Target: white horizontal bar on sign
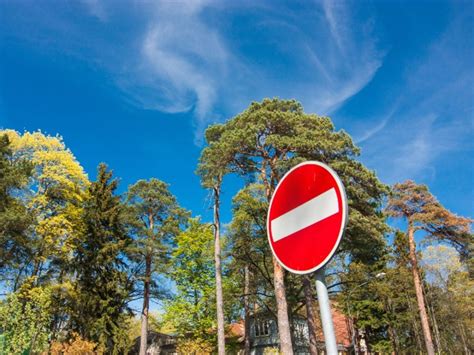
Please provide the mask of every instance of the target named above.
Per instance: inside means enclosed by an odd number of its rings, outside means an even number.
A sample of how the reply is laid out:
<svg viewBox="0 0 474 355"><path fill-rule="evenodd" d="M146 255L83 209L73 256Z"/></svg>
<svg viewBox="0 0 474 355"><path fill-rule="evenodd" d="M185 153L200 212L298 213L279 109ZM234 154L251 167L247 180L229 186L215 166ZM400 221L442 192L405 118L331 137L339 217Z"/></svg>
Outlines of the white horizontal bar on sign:
<svg viewBox="0 0 474 355"><path fill-rule="evenodd" d="M275 242L284 238L300 230L325 219L339 212L338 200L335 188L331 188L323 193L295 208L276 218L271 221L271 226L273 241Z"/></svg>

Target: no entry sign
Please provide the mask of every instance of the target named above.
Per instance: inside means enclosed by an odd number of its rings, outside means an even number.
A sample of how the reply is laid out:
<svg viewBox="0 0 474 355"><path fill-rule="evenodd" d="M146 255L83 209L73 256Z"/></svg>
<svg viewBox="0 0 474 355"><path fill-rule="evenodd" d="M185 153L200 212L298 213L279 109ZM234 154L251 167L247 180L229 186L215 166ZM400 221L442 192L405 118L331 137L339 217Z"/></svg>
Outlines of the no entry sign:
<svg viewBox="0 0 474 355"><path fill-rule="evenodd" d="M347 220L347 201L343 185L336 173L324 163L309 161L300 164L291 169L279 182L272 197L269 208L267 219L267 232L270 246L275 256L282 266L293 273L304 274L318 270L330 260L339 245Z"/></svg>

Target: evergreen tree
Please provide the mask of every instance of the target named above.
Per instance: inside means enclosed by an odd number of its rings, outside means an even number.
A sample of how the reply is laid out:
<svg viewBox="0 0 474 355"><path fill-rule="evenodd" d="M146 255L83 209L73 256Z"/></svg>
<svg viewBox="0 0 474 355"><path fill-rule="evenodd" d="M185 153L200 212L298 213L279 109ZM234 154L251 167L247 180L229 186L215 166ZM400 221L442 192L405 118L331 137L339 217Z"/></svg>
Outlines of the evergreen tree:
<svg viewBox="0 0 474 355"><path fill-rule="evenodd" d="M138 276L143 285L141 296L143 297L140 354L145 355L147 347L147 343L149 308L151 298L161 298L163 287L157 281L156 277L166 271L166 261L169 256L172 240L181 230L181 226L186 220L187 212L179 206L176 199L169 190L168 185L160 180L154 178L147 181L141 180L129 187L127 194L128 212L128 220L131 231L134 236L134 245L132 257L138 267Z"/></svg>
<svg viewBox="0 0 474 355"><path fill-rule="evenodd" d="M416 294L417 301L425 343L426 349L429 355L434 355L435 351L429 321L425 298L423 292L423 287L419 269L414 234L420 230L424 230L430 238L451 243L460 249L461 255L467 255L472 241L472 235L470 231L471 220L457 216L443 207L429 191L425 185L418 185L411 181L407 181L403 183L395 184L387 207L387 213L391 216L405 219L408 225L407 230L409 249L409 257Z"/></svg>
<svg viewBox="0 0 474 355"><path fill-rule="evenodd" d="M112 178L112 172L107 170L106 165L101 164L98 169L97 180L91 184L88 190L88 197L85 203L83 216L85 227L85 235L77 241L72 263L73 271L76 277L73 287L73 298L71 302L72 313L70 330L75 331L80 334L82 338L96 342L109 353L120 353L115 345L118 341L116 338L129 311L127 305L132 288L132 284L128 277L126 265L126 252L131 240L126 231L124 221L124 209L119 196L114 194L119 181Z"/></svg>
<svg viewBox="0 0 474 355"><path fill-rule="evenodd" d="M28 243L26 231L32 221L25 206L19 198L15 196L26 184L32 172L33 165L25 160L14 160L9 138L6 134L0 135L0 280L8 278L6 274L9 269L16 269L28 253Z"/></svg>
<svg viewBox="0 0 474 355"><path fill-rule="evenodd" d="M218 346L218 355L225 355L225 335L223 289L222 274L222 258L221 251L222 247L221 234L220 208L223 177L228 171L228 167L230 160L226 159L227 155L216 147L212 150L208 149L204 149L201 156L197 172L201 177L202 186L210 190L212 194L213 202L213 217L214 239L214 260L216 288L216 312L217 324ZM209 143L212 142L213 136L212 131L206 130L206 137Z"/></svg>
<svg viewBox="0 0 474 355"><path fill-rule="evenodd" d="M335 131L333 124L329 118L305 113L300 103L292 100L266 99L261 102L251 104L248 109L223 124L216 124L206 130L207 147L203 150L200 163L208 175L218 179L229 172L236 172L251 180L258 180L263 186L265 201L269 203L277 183L286 171L295 165L306 160L317 160L328 164L338 173L346 187L349 203L349 223L339 251L355 259L373 263L384 255L385 243L384 234L387 229L383 215L380 210L381 202L387 191L386 187L379 182L375 174L355 159L360 151L353 143L349 135L342 131ZM287 354L293 354L285 282L285 272L279 263L273 258L273 282L276 305L281 351Z"/></svg>

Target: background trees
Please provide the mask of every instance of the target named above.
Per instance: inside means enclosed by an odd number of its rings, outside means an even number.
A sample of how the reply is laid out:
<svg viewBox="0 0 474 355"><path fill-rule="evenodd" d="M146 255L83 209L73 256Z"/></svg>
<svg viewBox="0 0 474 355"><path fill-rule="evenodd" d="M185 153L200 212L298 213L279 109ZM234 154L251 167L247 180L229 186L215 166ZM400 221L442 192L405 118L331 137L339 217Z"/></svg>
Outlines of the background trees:
<svg viewBox="0 0 474 355"><path fill-rule="evenodd" d="M430 333L432 350L438 352L469 353L473 347L472 329L474 316L472 269L472 220L454 215L443 207L425 186L410 181L393 187L385 210L390 216L406 220L407 232L389 229L382 208L390 189L379 181L376 175L357 160L360 152L346 132L336 131L329 118L305 113L300 104L293 100L265 99L224 123L210 126L206 132L207 145L203 150L198 169L204 187L212 192L214 212L212 224L190 216L178 203L167 184L157 179L139 180L120 196L117 179L105 165L100 164L95 181L89 181L81 166L60 138L37 132L0 131L0 282L4 297L0 301L0 341L7 353L81 348L100 353L125 353L140 333L143 352L148 329L177 333L180 351L215 352L222 344L227 325L244 320L244 350L249 353L249 318L263 311L278 320L283 353L291 353L291 318L311 314L310 307L315 300L310 284L298 276L284 272L272 257L266 237L266 215L269 199L280 177L293 165L308 159L320 160L332 166L345 184L349 201L349 223L338 253L328 267L328 282L336 306L347 315L357 348L366 343L370 351L389 352L423 352L427 347L424 340L427 328ZM224 206L220 197L228 175L241 176L241 185L232 200L232 206ZM151 300L162 301L156 320L149 322ZM219 208L232 208L231 220L222 223ZM227 333L227 350L231 351L230 333ZM141 311L131 312L141 302Z"/></svg>
<svg viewBox="0 0 474 355"><path fill-rule="evenodd" d="M7 298L3 300L0 306L0 327L4 341L4 347L1 351L6 354L17 354L22 353L26 350L40 352L48 348L49 328L53 312L51 298L51 288L47 287L31 287L31 285L26 285L18 292L9 294Z"/></svg>
<svg viewBox="0 0 474 355"><path fill-rule="evenodd" d="M400 184L395 184L387 207L387 211L391 216L406 219L408 226L407 231L409 247L409 258L411 266L417 300L426 347L428 354L434 354L434 348L425 299L423 292L423 287L420 275L414 235L417 231L422 230L426 232L430 238L453 243L458 247L461 255L468 254L468 248L470 240L470 228L471 220L459 217L446 210L429 192L427 187L423 185L418 185L411 181L407 181Z"/></svg>

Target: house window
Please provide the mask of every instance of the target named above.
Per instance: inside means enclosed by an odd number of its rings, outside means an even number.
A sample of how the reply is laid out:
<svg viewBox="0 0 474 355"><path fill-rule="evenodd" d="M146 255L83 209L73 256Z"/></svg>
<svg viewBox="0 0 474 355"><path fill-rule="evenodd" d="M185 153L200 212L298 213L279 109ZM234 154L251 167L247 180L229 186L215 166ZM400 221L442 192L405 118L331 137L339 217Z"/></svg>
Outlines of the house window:
<svg viewBox="0 0 474 355"><path fill-rule="evenodd" d="M257 337L261 337L270 335L270 322L267 320L257 320L255 323L255 336Z"/></svg>
<svg viewBox="0 0 474 355"><path fill-rule="evenodd" d="M294 333L295 337L299 340L303 340L307 339L308 335L307 327L306 324L296 323L294 326Z"/></svg>

